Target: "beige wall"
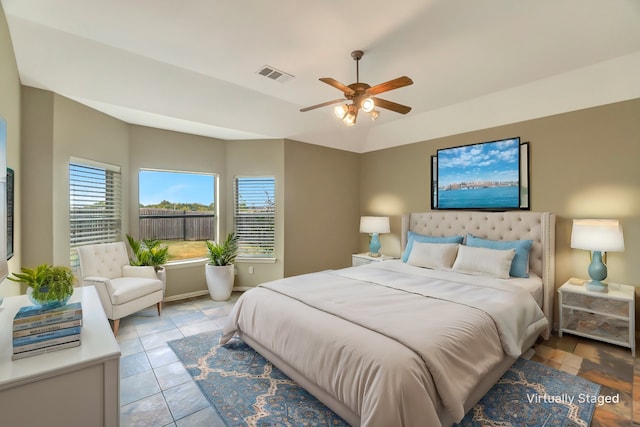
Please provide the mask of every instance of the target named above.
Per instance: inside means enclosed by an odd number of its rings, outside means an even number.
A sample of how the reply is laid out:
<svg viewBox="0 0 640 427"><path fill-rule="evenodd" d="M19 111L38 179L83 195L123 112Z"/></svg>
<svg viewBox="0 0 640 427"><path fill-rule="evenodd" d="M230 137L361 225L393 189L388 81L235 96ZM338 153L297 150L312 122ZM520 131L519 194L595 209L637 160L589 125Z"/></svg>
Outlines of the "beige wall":
<svg viewBox="0 0 640 427"><path fill-rule="evenodd" d="M53 184L52 180L53 172L53 101L54 95L50 92L29 89L22 92L22 117L21 172L18 177L22 183L21 194L23 202L20 220L22 231L22 247L30 250L23 251L22 262L28 266L33 266L45 263L53 263L54 244L52 231L53 225Z"/></svg>
<svg viewBox="0 0 640 427"><path fill-rule="evenodd" d="M123 186L123 232L138 237L138 172L144 168L211 173L219 176L218 197L219 235L226 235L233 227L233 177L250 175L274 176L276 180L276 222L277 228L275 262L237 261L236 287L245 288L288 275L350 265L350 255L358 246L357 224L358 212L358 154L290 141L270 140L227 141L127 124L51 92L24 86L22 123L25 130L21 147L28 172L24 177L23 225L25 250L24 265L31 266L43 263L68 264L69 236L68 163L71 156L121 166ZM206 293L204 260L167 265L166 297L170 299Z"/></svg>
<svg viewBox="0 0 640 427"><path fill-rule="evenodd" d="M570 248L571 221L575 218L614 218L622 221L626 246L625 252L608 254L609 280L640 286L640 166L640 99L628 101L459 135L363 154L361 158L361 210L363 214L383 214L392 216L392 233L381 238L384 253L399 254L400 215L405 212L430 210L429 158L440 148L468 144L517 136L530 143L530 176L531 210L557 213L556 254L556 285L560 285L570 276L587 277L588 253ZM361 250L366 249L366 243L361 240Z"/></svg>
<svg viewBox="0 0 640 427"><path fill-rule="evenodd" d="M20 229L21 223L21 188L22 182L20 177L22 170L20 162L20 146L21 132L20 117L21 95L20 91L21 87L16 62L5 16L3 9L0 6L0 115L7 122L7 166L15 170L15 199L14 203L15 215L14 240L14 255L9 262L10 272L20 268L21 262L21 233ZM5 280L0 285L0 295L14 295L20 293L20 288L18 284Z"/></svg>
<svg viewBox="0 0 640 427"><path fill-rule="evenodd" d="M277 279L283 277L284 267L289 261L285 256L284 247L285 237L285 195L288 182L285 182L284 165L284 140L250 140L248 141L229 141L227 148L227 163L226 188L229 195L226 213L226 230L232 230L233 224L233 178L244 176L271 176L275 177L276 231L275 250L274 254L275 262L264 262L256 260L237 260L236 265L237 276L234 286L243 288L255 286L265 281Z"/></svg>
<svg viewBox="0 0 640 427"><path fill-rule="evenodd" d="M124 172L128 170L128 130L127 125L113 118L53 93L25 86L22 92L22 183L22 244L25 249L22 253L22 261L25 266L32 267L43 263L69 265L69 229L68 166L71 156L120 166ZM123 210L129 210L126 187L124 187ZM123 172L123 186L128 183L128 174ZM122 226L126 229L129 221L124 217Z"/></svg>
<svg viewBox="0 0 640 427"><path fill-rule="evenodd" d="M285 199L278 213L278 223L284 224L279 250L283 255L271 266L255 266L253 278L246 271L250 265L240 266L239 284L248 286L279 274L285 276L350 265L350 253L367 250L366 237L357 232L359 215L391 215L393 233L382 236L383 253L399 254L399 215L406 212L429 210L429 158L439 148L515 136L531 143L531 206L533 210L549 210L558 214L557 241L557 282L561 283L569 276L585 276L588 255L569 248L571 219L582 217L609 217L622 219L627 251L609 255L610 280L640 285L640 169L637 165L640 154L640 100L634 100L360 155L291 141L224 141L129 125L50 92L21 86L4 14L0 7L0 113L8 123L8 165L16 171L16 206L15 255L9 266L11 271L45 262L65 263L68 259L68 198L67 163L70 155L120 165L123 169L124 207L129 216L124 218L123 229L137 235L137 218L133 207L137 202L137 171L142 167L177 169L184 167L223 174L221 185L221 234L230 227L231 178L235 175L261 173L276 176L278 196ZM188 266L181 271L168 272L170 292L178 294L204 288L204 272L199 268ZM19 293L19 287L5 281L0 288L0 294Z"/></svg>
<svg viewBox="0 0 640 427"><path fill-rule="evenodd" d="M138 184L138 174L141 169L152 169L209 173L222 177L226 176L226 141L141 126L130 125L130 147L128 155L130 164L129 172L131 177L129 189L130 197L130 206L138 206L139 201ZM167 267L167 283L165 296L170 299L178 295L196 295L207 290L204 273L204 261L183 263ZM123 232L138 238L138 209L128 209L130 227ZM218 197L219 213L223 213L226 205L227 192L225 187L220 185ZM225 232L225 222L220 220L221 233Z"/></svg>
<svg viewBox="0 0 640 427"><path fill-rule="evenodd" d="M358 250L359 205L359 154L291 141L285 141L285 162L286 190L284 207L285 211L285 277L324 269L344 267L351 265L351 254Z"/></svg>
<svg viewBox="0 0 640 427"><path fill-rule="evenodd" d="M62 96L54 94L53 165L53 240L54 244L53 263L59 265L67 265L69 261L69 180L68 165L71 157L95 161L120 167L122 174L122 208L124 213L130 210L128 185L130 181L129 166L129 130L127 124ZM129 221L126 215L122 218L122 230L129 230ZM22 144L30 144L25 139Z"/></svg>

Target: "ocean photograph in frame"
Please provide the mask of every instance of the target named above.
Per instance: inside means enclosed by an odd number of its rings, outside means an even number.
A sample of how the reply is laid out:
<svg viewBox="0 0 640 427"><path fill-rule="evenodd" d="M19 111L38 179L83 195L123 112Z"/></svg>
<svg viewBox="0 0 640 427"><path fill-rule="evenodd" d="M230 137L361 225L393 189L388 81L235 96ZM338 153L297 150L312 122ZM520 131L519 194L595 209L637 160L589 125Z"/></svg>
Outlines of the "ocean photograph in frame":
<svg viewBox="0 0 640 427"><path fill-rule="evenodd" d="M522 189L523 180L522 171L522 150L519 136L505 139L442 149L437 150L436 158L432 160L432 183L434 170L436 185L432 185L432 209L470 209L503 210L527 209L528 205L523 207L523 198L528 202L528 183L525 183L526 197Z"/></svg>

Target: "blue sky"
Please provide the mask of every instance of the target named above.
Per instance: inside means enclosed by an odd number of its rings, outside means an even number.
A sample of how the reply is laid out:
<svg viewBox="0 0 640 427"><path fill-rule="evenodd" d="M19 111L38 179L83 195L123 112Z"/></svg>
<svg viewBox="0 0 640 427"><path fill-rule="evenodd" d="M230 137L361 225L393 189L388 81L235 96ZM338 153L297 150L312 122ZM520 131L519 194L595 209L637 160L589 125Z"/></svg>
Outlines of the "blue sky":
<svg viewBox="0 0 640 427"><path fill-rule="evenodd" d="M213 204L214 198L214 175L208 175L202 174L144 170L139 172L139 202L144 205L155 204L165 200L177 203L199 203L205 205Z"/></svg>
<svg viewBox="0 0 640 427"><path fill-rule="evenodd" d="M470 145L438 151L438 185L443 186L462 181L519 181L519 138L505 140L488 143Z"/></svg>

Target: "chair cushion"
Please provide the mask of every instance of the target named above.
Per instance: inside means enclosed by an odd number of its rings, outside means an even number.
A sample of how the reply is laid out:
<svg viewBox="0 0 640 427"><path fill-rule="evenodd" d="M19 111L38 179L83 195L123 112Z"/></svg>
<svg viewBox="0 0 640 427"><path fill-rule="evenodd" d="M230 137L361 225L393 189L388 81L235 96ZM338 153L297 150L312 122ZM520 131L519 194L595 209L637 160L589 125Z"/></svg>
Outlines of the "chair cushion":
<svg viewBox="0 0 640 427"><path fill-rule="evenodd" d="M110 280L110 296L113 305L120 305L145 296L160 290L161 291L163 286L161 281L157 279L134 277L124 277L122 278L115 278Z"/></svg>
<svg viewBox="0 0 640 427"><path fill-rule="evenodd" d="M129 265L129 261L126 247L124 242L114 242L101 244L81 246L77 248L80 259L81 269L83 277L90 276L97 276L111 279L122 276L122 265Z"/></svg>

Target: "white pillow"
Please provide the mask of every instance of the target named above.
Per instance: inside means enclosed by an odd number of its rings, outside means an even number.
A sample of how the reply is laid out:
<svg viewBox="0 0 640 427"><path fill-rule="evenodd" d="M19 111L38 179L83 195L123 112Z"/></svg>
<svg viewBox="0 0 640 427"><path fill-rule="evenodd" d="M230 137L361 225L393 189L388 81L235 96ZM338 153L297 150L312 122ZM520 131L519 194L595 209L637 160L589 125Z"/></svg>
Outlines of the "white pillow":
<svg viewBox="0 0 640 427"><path fill-rule="evenodd" d="M408 264L420 267L433 268L451 268L457 253L459 244L455 243L429 243L414 241L413 247L407 260Z"/></svg>
<svg viewBox="0 0 640 427"><path fill-rule="evenodd" d="M452 269L466 272L486 274L497 278L506 279L510 277L509 274L512 261L515 255L515 249L501 250L490 249L481 247L473 247L461 245L458 251L456 259L453 265Z"/></svg>

